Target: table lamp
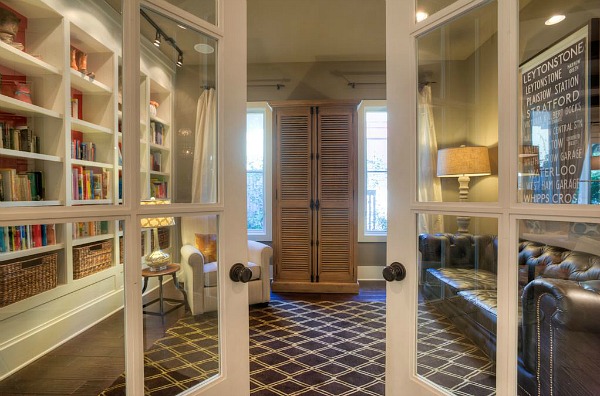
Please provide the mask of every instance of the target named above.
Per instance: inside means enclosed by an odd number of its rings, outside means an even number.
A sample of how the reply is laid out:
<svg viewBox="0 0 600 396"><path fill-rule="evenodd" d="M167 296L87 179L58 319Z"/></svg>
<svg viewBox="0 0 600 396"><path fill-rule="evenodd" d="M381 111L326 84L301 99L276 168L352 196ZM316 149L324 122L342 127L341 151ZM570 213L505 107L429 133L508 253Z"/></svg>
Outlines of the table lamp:
<svg viewBox="0 0 600 396"><path fill-rule="evenodd" d="M160 246L158 236L158 228L163 227L171 226L175 225L175 221L174 217L149 217L141 219L141 227L143 228L152 229L152 232L154 240L154 250L144 258L144 261L151 271L160 271L166 269L168 264L170 263L170 255L160 249ZM141 201L142 206L143 205L171 204L169 200L160 200L153 199Z"/></svg>
<svg viewBox="0 0 600 396"><path fill-rule="evenodd" d="M458 148L449 148L438 150L437 165L437 177L457 177L459 184L459 202L468 202L468 197L470 177L479 176L490 175L491 171L488 151L487 147L476 146L469 147L462 145ZM468 229L470 221L470 217L457 216L458 233L468 233Z"/></svg>

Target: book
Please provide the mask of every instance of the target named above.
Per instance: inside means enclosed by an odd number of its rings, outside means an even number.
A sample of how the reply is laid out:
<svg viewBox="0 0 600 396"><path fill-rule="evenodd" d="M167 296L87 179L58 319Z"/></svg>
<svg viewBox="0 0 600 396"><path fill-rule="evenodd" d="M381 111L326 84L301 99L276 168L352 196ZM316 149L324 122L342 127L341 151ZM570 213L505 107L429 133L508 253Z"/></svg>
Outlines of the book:
<svg viewBox="0 0 600 396"><path fill-rule="evenodd" d="M7 245L6 247L4 235L6 227L4 227L0 226L0 253L8 252L7 251Z"/></svg>
<svg viewBox="0 0 600 396"><path fill-rule="evenodd" d="M46 235L47 241L46 245L54 245L56 244L56 240L55 225L53 224L50 224L46 225Z"/></svg>
<svg viewBox="0 0 600 396"><path fill-rule="evenodd" d="M0 168L0 175L2 175L3 194L4 198L3 201L16 201L17 194L16 193L15 179L16 177L16 169L8 168Z"/></svg>
<svg viewBox="0 0 600 396"><path fill-rule="evenodd" d="M32 231L33 247L42 247L43 245L42 240L42 236L41 225L39 224L34 224L36 225L32 225Z"/></svg>

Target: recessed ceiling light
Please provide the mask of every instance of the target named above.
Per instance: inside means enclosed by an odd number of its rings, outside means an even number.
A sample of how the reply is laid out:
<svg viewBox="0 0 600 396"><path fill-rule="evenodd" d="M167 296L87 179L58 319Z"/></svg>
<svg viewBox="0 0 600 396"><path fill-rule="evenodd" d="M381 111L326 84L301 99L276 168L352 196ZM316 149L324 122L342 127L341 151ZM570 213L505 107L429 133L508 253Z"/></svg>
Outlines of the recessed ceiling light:
<svg viewBox="0 0 600 396"><path fill-rule="evenodd" d="M180 29L187 30L187 27L183 26L184 25L177 24L177 25Z"/></svg>
<svg viewBox="0 0 600 396"><path fill-rule="evenodd" d="M428 18L429 14L423 11L418 11L416 14L416 21L419 22L420 22Z"/></svg>
<svg viewBox="0 0 600 396"><path fill-rule="evenodd" d="M545 25L549 25L547 26L553 25L559 23L565 19L566 18L565 15L554 15L545 21Z"/></svg>
<svg viewBox="0 0 600 396"><path fill-rule="evenodd" d="M194 49L198 52L204 54L210 54L214 52L214 47L211 46L207 44L199 43L195 45L194 44Z"/></svg>

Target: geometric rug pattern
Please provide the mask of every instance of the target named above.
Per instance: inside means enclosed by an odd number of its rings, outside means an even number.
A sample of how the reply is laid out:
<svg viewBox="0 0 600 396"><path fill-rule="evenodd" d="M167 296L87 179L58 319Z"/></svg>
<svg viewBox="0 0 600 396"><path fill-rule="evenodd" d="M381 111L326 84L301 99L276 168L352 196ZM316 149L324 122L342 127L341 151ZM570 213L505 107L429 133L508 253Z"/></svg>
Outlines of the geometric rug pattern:
<svg viewBox="0 0 600 396"><path fill-rule="evenodd" d="M265 307L250 307L250 387L252 396L355 396L384 395L385 353L385 303L378 301L329 301L273 300ZM218 324L216 312L195 317L187 316L177 321L145 354L145 396L172 396L192 387L218 373ZM428 304L420 304L419 316L418 373L457 395L495 395L494 365L441 314ZM111 386L102 392L102 396L125 395L125 378L122 374Z"/></svg>
<svg viewBox="0 0 600 396"><path fill-rule="evenodd" d="M385 302L333 301L310 302L295 301L272 301L267 308L250 308L250 379L251 394L256 396L345 395L384 395L385 355Z"/></svg>
<svg viewBox="0 0 600 396"><path fill-rule="evenodd" d="M419 308L418 329L417 373L456 395L467 396L488 396L495 395L495 364L467 338L443 315L434 309L435 304L421 303Z"/></svg>
<svg viewBox="0 0 600 396"><path fill-rule="evenodd" d="M169 396L176 395L219 373L218 328L218 321L216 311L195 317L187 316L177 321L175 325L167 329L165 337L158 340L145 353L144 361L145 381L145 395L154 396ZM103 391L100 395L105 396L125 395L125 376L123 373L111 386Z"/></svg>

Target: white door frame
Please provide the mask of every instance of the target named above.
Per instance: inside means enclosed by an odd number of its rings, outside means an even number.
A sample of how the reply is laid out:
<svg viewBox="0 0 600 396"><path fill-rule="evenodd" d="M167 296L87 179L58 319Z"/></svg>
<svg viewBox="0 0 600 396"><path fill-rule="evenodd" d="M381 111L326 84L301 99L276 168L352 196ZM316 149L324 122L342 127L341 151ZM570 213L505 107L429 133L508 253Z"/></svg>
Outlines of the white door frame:
<svg viewBox="0 0 600 396"><path fill-rule="evenodd" d="M415 5L413 1L388 0L386 15L388 128L388 150L394 155L388 155L388 222L387 265L394 261L402 262L408 271L405 281L387 283L387 304L386 395L440 395L445 393L416 374L417 285L417 213L441 213L453 215L493 217L498 219L499 248L498 253L499 263L511 262L510 257L516 257L516 220L509 217L519 207L516 203L516 134L517 110L515 99L517 95L518 5L512 1L498 0L498 53L511 56L499 56L498 75L499 192L497 202L489 203L421 203L416 201L416 96L418 80L415 38L488 1L474 0L460 0L420 23L415 22ZM514 395L516 391L517 335L517 297L516 286L517 266L498 266L498 308L496 374L497 395Z"/></svg>
<svg viewBox="0 0 600 396"><path fill-rule="evenodd" d="M191 204L174 204L165 210L177 215L219 214L219 311L220 375L197 390L184 392L190 395L249 395L249 326L247 285L229 280L229 270L235 262L247 263L246 207L245 194L241 194L239 190L245 191L246 180L245 167L246 81L246 0L218 1L218 24L214 26L161 0L123 0L123 17L124 25L123 52L124 127L137 133L125 134L127 147L134 147L124 158L124 178L130 183L124 183L125 205L132 205L126 220L126 229L139 230L139 219L149 210L139 204L139 173L135 164L139 164L139 114L140 110L139 83L140 76L139 57L140 36L139 11L140 3L189 26L218 40L217 84L218 88L218 154L219 158L218 203L209 205ZM141 296L141 268L137 266L125 266L125 289L127 394L144 394L142 301ZM139 242L138 233L130 232L126 234L126 260L131 263L138 262Z"/></svg>

